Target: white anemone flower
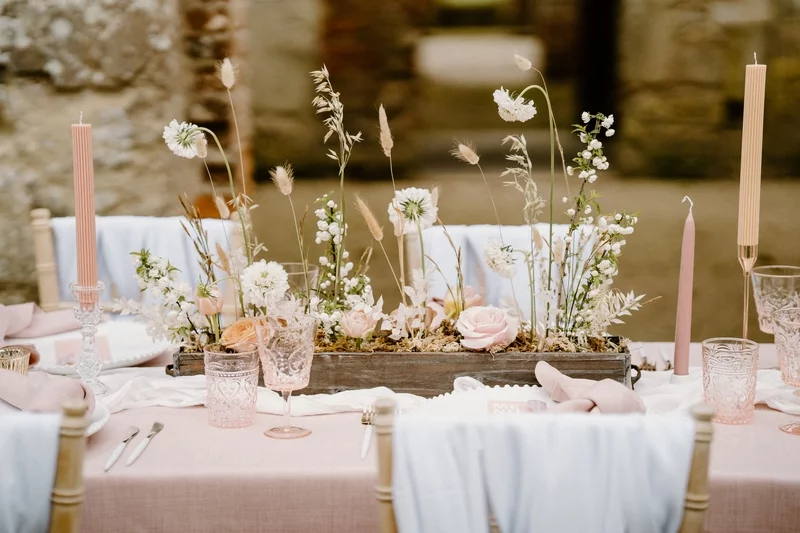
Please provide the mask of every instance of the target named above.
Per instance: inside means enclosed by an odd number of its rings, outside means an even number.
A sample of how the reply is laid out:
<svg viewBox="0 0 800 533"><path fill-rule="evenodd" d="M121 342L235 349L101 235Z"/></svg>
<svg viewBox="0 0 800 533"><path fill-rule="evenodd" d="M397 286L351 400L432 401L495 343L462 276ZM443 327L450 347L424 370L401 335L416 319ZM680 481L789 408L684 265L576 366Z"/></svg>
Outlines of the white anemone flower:
<svg viewBox="0 0 800 533"><path fill-rule="evenodd" d="M536 116L537 111L532 101L528 102L522 97L512 98L507 89L501 88L494 91L493 96L494 100L498 107L498 114L504 121L512 122L516 121L525 122Z"/></svg>
<svg viewBox="0 0 800 533"><path fill-rule="evenodd" d="M503 245L495 239L491 238L487 241L484 250L484 257L487 265L492 271L505 278L513 278L516 274L515 260L513 256L513 249L507 245Z"/></svg>
<svg viewBox="0 0 800 533"><path fill-rule="evenodd" d="M438 209L433 200L431 193L426 189L412 187L397 191L394 198L387 208L390 220L394 226L396 235L413 233L430 227L437 221Z"/></svg>
<svg viewBox="0 0 800 533"><path fill-rule="evenodd" d="M169 148L174 154L184 158L191 159L197 156L197 149L195 145L197 137L204 135L195 124L184 122L178 123L178 121L173 119L168 125L164 127L163 138Z"/></svg>
<svg viewBox="0 0 800 533"><path fill-rule="evenodd" d="M283 299L289 288L288 275L282 266L275 261L267 262L263 259L246 267L241 274L241 281L242 289L246 303L255 305L259 307L270 307L275 305Z"/></svg>

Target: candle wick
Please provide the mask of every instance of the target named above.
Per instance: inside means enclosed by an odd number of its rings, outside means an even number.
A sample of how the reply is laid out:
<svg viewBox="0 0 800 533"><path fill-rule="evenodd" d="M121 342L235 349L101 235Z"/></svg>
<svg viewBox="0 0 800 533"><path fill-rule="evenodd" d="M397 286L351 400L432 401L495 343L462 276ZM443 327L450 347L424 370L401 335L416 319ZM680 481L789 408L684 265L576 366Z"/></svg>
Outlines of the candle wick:
<svg viewBox="0 0 800 533"><path fill-rule="evenodd" d="M690 205L689 213L692 214L693 206L693 202L690 197L686 196L683 197L682 203L687 201L691 204Z"/></svg>
<svg viewBox="0 0 800 533"><path fill-rule="evenodd" d="M754 60L756 65L758 64L757 59L757 55L755 51L754 54Z"/></svg>

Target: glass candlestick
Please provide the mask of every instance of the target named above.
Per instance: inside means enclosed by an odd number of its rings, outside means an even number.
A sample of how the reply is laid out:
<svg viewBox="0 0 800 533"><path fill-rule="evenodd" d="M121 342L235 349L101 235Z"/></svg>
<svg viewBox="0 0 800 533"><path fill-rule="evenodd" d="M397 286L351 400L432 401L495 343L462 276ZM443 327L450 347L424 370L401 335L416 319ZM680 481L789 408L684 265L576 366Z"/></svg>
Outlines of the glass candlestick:
<svg viewBox="0 0 800 533"><path fill-rule="evenodd" d="M100 303L100 296L104 290L104 284L100 282L93 286L81 286L74 282L69 285L76 301L73 308L75 317L81 323L82 349L77 364L76 370L82 382L91 388L96 395L102 395L109 392L107 387L97 379L102 367L102 363L96 351L95 342L96 327L102 318L103 309Z"/></svg>

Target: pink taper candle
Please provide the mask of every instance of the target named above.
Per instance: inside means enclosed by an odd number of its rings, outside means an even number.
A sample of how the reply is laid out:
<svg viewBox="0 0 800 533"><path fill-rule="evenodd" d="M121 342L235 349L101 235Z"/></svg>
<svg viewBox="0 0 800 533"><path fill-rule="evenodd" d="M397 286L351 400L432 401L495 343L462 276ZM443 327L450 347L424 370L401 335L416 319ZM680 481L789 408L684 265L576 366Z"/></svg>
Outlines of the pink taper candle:
<svg viewBox="0 0 800 533"><path fill-rule="evenodd" d="M91 125L82 123L82 113L80 123L72 125L75 213L78 284L82 286L95 286L97 282L97 261L95 215Z"/></svg>
<svg viewBox="0 0 800 533"><path fill-rule="evenodd" d="M691 338L692 302L695 238L695 224L692 213L693 203L687 195L682 201L688 201L690 205L689 212L685 222L682 243L679 281L678 302L676 320L674 355L673 363L674 367L674 374L678 376L684 376L688 375L690 345Z"/></svg>

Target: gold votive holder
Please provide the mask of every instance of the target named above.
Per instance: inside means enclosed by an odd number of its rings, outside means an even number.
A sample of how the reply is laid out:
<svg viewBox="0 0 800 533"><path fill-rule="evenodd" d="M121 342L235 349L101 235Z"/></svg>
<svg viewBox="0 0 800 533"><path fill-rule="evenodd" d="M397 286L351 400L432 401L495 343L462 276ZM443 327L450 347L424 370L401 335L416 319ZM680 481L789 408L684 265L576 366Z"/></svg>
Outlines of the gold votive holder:
<svg viewBox="0 0 800 533"><path fill-rule="evenodd" d="M4 369L13 371L23 375L27 375L31 353L30 348L19 346L6 346L0 348L0 369Z"/></svg>

